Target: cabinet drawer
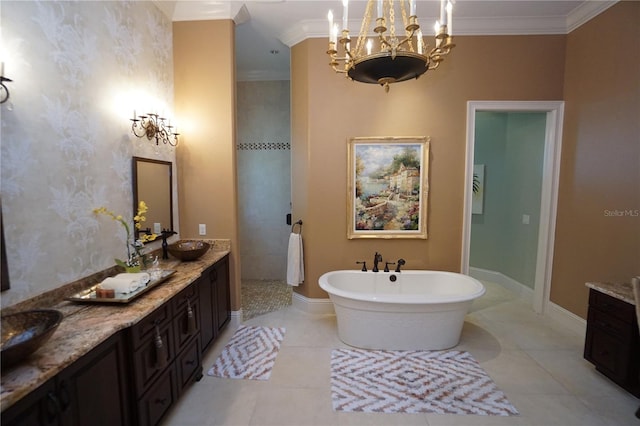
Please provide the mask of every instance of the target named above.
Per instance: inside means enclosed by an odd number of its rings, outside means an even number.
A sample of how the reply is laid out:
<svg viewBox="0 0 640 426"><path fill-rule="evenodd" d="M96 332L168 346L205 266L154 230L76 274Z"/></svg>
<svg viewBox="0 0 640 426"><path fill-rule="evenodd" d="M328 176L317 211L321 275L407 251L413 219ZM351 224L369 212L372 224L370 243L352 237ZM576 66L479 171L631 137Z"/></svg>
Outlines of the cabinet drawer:
<svg viewBox="0 0 640 426"><path fill-rule="evenodd" d="M180 310L186 307L187 301L191 302L193 304L198 297L198 289L195 284L191 284L184 289L173 298L172 300L174 307L174 314Z"/></svg>
<svg viewBox="0 0 640 426"><path fill-rule="evenodd" d="M173 329L169 323L163 327L159 329L162 342L162 349L159 350L156 344L156 340L155 331L146 338L139 349L134 352L134 370L136 395L141 395L151 383L158 378L175 357ZM161 355L165 356L164 363Z"/></svg>
<svg viewBox="0 0 640 426"><path fill-rule="evenodd" d="M181 391L190 383L202 377L202 368L200 342L198 337L191 342L181 355L179 355L177 363L179 382Z"/></svg>
<svg viewBox="0 0 640 426"><path fill-rule="evenodd" d="M173 320L174 333L176 346L175 349L175 354L180 353L189 340L200 332L200 313L198 299L193 302L189 300L179 308Z"/></svg>
<svg viewBox="0 0 640 426"><path fill-rule="evenodd" d="M595 308L603 312L607 313L620 320L629 323L636 323L635 312L635 306L598 291L591 289L590 291L589 302L590 307Z"/></svg>
<svg viewBox="0 0 640 426"><path fill-rule="evenodd" d="M597 309L590 307L588 311L588 323L590 327L596 328L617 338L622 342L629 342L630 334L633 329L630 324L627 323L608 313L605 313Z"/></svg>
<svg viewBox="0 0 640 426"><path fill-rule="evenodd" d="M136 324L131 327L131 333L132 339L131 339L134 349L138 348L148 336L152 336L156 325L161 327L170 321L171 317L171 303L166 303L160 307Z"/></svg>
<svg viewBox="0 0 640 426"><path fill-rule="evenodd" d="M176 385L176 375L175 370L172 366L164 372L155 384L150 390L138 403L138 419L140 425L157 425L169 409L177 400Z"/></svg>

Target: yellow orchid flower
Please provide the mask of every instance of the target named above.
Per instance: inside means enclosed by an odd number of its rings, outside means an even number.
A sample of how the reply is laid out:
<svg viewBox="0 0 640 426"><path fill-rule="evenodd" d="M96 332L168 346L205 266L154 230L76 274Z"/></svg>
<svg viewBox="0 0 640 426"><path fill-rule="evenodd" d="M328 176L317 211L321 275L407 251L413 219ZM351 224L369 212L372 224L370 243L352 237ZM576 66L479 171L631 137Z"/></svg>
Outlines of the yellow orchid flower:
<svg viewBox="0 0 640 426"><path fill-rule="evenodd" d="M121 266L130 267L140 266L139 258L143 255L142 250L142 243L153 241L157 238L156 234L139 233L137 241L130 242L131 238L130 228L128 224L124 219L122 215L117 215L103 206L93 209L93 213L97 215L102 214L110 217L121 224L125 229L127 236L127 259L126 263L116 258L116 263ZM138 230L142 229L142 222L146 221L144 214L148 211L148 207L144 201L140 201L138 207L138 212L133 218L134 227ZM134 248L134 253L132 255L129 245Z"/></svg>

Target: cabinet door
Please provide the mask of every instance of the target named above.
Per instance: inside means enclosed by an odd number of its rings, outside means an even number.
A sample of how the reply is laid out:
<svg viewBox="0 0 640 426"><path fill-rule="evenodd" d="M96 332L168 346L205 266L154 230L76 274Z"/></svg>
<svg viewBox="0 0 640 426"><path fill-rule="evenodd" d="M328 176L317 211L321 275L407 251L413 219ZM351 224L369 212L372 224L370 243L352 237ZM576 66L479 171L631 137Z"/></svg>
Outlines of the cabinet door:
<svg viewBox="0 0 640 426"><path fill-rule="evenodd" d="M200 311L197 288L195 285L190 285L178 295L174 299L175 305L174 312L175 312L173 320L175 341L176 345L174 354L179 354L184 347L191 339L199 333L201 320L200 315Z"/></svg>
<svg viewBox="0 0 640 426"><path fill-rule="evenodd" d="M181 394L182 392L189 384L202 378L202 364L200 344L200 340L198 338L191 340L191 342L179 356L176 362L176 366L178 371L178 383L180 387L178 394Z"/></svg>
<svg viewBox="0 0 640 426"><path fill-rule="evenodd" d="M138 403L138 424L143 426L152 425L156 425L168 411L171 406L177 401L177 392L176 372L172 364L159 378L152 388L142 397Z"/></svg>
<svg viewBox="0 0 640 426"><path fill-rule="evenodd" d="M213 290L210 281L209 275L214 268L208 268L197 281L199 292L200 304L199 302L200 314L200 330L202 349L202 353L208 348L213 341L214 337L214 329L213 296Z"/></svg>
<svg viewBox="0 0 640 426"><path fill-rule="evenodd" d="M161 327L157 326L157 331L147 337L133 355L133 361L136 395L139 397L163 372L172 361L175 355L174 348L175 348L172 323L168 323Z"/></svg>
<svg viewBox="0 0 640 426"><path fill-rule="evenodd" d="M222 329L226 326L230 319L231 310L230 305L229 270L228 256L226 256L221 260L215 264L216 278L214 286L216 309L215 307L216 319L216 335L220 333Z"/></svg>
<svg viewBox="0 0 640 426"><path fill-rule="evenodd" d="M129 394L128 367L126 360L125 340L122 333L117 333L60 373L57 378L56 389L63 421L63 425L102 425L106 426L131 424L130 415L131 411Z"/></svg>
<svg viewBox="0 0 640 426"><path fill-rule="evenodd" d="M57 395L55 393L55 380L53 379L44 384L2 413L2 426L26 426L59 425L60 405Z"/></svg>

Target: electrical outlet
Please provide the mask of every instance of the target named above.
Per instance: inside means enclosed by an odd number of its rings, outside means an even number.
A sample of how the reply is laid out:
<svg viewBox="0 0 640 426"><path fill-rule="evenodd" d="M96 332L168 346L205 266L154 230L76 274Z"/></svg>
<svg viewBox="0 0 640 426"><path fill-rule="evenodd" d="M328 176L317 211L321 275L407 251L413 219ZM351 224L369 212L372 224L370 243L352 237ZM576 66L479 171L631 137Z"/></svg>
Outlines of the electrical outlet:
<svg viewBox="0 0 640 426"><path fill-rule="evenodd" d="M199 235L202 236L206 235L206 224L199 224Z"/></svg>
<svg viewBox="0 0 640 426"><path fill-rule="evenodd" d="M522 223L524 224L528 224L526 225L530 224L530 216L525 214L522 217Z"/></svg>
<svg viewBox="0 0 640 426"><path fill-rule="evenodd" d="M158 234L162 232L161 227L161 223L155 223L153 224L154 230L152 231L156 234Z"/></svg>

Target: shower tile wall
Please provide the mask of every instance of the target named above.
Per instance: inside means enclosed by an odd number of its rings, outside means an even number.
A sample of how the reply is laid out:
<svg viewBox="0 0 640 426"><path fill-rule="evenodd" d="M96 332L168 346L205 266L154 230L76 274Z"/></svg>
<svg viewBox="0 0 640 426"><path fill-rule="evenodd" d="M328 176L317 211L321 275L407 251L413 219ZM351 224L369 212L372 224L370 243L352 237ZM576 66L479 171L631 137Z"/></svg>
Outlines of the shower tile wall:
<svg viewBox="0 0 640 426"><path fill-rule="evenodd" d="M241 263L241 274L243 279L259 279L282 280L286 279L286 263L288 236L291 228L285 222L286 214L290 212L290 81L238 81L237 86L237 155L239 231Z"/></svg>

